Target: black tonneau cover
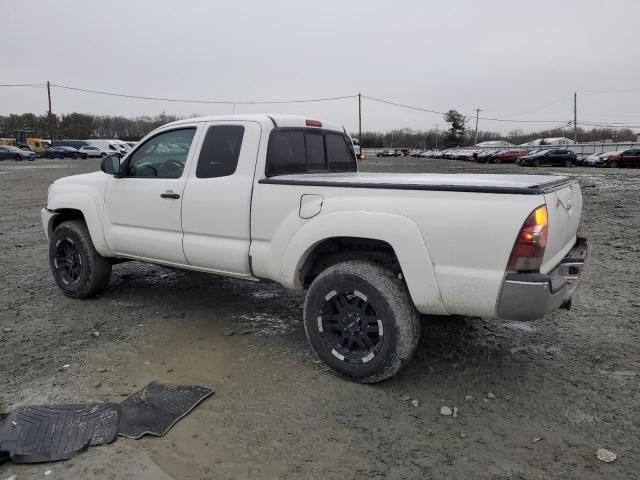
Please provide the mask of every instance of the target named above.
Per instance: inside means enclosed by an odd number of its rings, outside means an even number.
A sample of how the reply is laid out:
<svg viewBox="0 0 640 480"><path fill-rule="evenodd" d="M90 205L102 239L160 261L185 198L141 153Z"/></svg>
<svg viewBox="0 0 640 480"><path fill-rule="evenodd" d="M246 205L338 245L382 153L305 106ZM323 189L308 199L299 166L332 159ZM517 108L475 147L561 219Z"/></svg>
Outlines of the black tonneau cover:
<svg viewBox="0 0 640 480"><path fill-rule="evenodd" d="M561 189L578 181L569 177L545 175L497 175L475 174L419 174L397 173L336 173L334 174L315 174L283 175L262 179L258 183L267 184L313 186L409 190L446 191L505 194L540 195Z"/></svg>

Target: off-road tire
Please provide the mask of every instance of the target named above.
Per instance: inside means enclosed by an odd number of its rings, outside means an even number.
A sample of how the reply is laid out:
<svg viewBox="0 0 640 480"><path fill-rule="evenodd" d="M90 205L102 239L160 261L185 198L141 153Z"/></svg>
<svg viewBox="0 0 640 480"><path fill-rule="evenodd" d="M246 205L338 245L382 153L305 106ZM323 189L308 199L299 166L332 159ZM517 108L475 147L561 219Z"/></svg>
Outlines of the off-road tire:
<svg viewBox="0 0 640 480"><path fill-rule="evenodd" d="M411 299L406 286L394 273L372 262L364 261L348 261L331 266L321 273L312 283L307 293L304 306L304 325L306 334L313 352L339 376L358 383L373 383L381 381L396 374L402 366L410 360L417 346L420 333L419 315ZM374 317L366 317L369 322L374 318L378 325L379 333L376 349L359 361L340 355L332 345L328 333L323 325L325 308L337 292L355 292L367 297L366 301L352 296L351 301L369 303L375 311Z"/></svg>
<svg viewBox="0 0 640 480"><path fill-rule="evenodd" d="M54 279L59 287L65 295L74 298L82 299L94 296L105 288L109 282L112 270L112 263L110 259L102 257L96 250L84 220L69 220L59 224L52 233L49 244L49 255L50 265ZM57 267L61 264L55 257L60 254L59 250L67 241L77 248L77 256L81 265L78 281L70 281L65 275L64 271Z"/></svg>

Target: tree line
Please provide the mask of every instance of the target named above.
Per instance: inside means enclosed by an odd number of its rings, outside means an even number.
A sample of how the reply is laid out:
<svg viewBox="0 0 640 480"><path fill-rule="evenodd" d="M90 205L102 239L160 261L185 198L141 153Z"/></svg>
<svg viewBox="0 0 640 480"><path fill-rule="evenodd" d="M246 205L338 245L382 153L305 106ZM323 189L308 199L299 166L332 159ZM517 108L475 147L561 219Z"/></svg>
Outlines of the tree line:
<svg viewBox="0 0 640 480"><path fill-rule="evenodd" d="M167 115L163 113L153 117L147 116L128 118L121 116L102 116L79 113L56 115L25 113L27 114L12 114L5 116L0 116L0 137L7 138L14 138L16 131L26 131L29 137L48 139L86 139L90 138L119 139L127 141L137 141L154 129L162 125L180 119L174 115Z"/></svg>
<svg viewBox="0 0 640 480"><path fill-rule="evenodd" d="M392 148L396 147L419 148L448 148L462 146L471 146L475 144L475 129L468 128L470 119L455 110L450 110L443 115L444 120L448 125L448 129L442 130L431 129L425 130L419 130L406 128L382 132L363 132L360 144L363 148ZM573 138L573 127L566 127L561 129L543 130L526 133L520 129L511 130L507 135L496 132L479 130L477 136L477 142L502 140L517 145L529 142L536 139L559 137ZM580 127L577 130L577 137L579 142L595 142L609 140L616 142L636 141L637 135L630 129L592 128L588 130Z"/></svg>
<svg viewBox="0 0 640 480"><path fill-rule="evenodd" d="M96 138L119 139L129 141L137 141L154 129L166 123L180 119L179 117L162 113L153 117L147 116L128 118L121 116L105 116L77 113L55 115L26 113L0 116L0 138L15 138L15 131L26 131L29 137L48 139L79 139ZM423 130L406 128L380 132L364 131L359 143L365 148L401 147L414 148L447 148L457 146L469 146L474 144L476 130L468 128L469 119L455 110L450 110L443 117L449 128L442 130L431 129ZM563 136L573 139L573 129L568 127L564 129L546 130L527 133L519 129L512 130L506 135L490 131L478 131L478 142L494 140L505 140L517 145L539 138L547 138ZM631 129L594 128L588 130L578 127L578 141L583 142L593 142L608 139L615 141L636 141L636 136Z"/></svg>

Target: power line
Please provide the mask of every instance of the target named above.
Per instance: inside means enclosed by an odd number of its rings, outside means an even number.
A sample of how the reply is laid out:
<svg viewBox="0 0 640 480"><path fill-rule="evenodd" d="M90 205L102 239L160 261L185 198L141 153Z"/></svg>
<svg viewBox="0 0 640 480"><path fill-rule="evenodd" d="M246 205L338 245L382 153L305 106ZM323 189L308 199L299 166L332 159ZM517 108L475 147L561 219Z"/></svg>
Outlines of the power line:
<svg viewBox="0 0 640 480"><path fill-rule="evenodd" d="M640 128L640 125L636 124L629 124L607 123L601 123L593 122L583 121L577 123L580 125L594 127L603 127L615 129L620 129L625 128L629 129L636 128Z"/></svg>
<svg viewBox="0 0 640 480"><path fill-rule="evenodd" d="M364 98L376 102L390 105L411 110L441 115L446 112L428 108L405 104L389 100L359 94L331 97L312 98L308 99L276 100L239 101L229 100L206 100L157 97L127 94L88 89L59 84L50 83L50 87L85 93L141 100L186 103L234 105L298 104L342 100L356 98ZM559 123L565 127L571 125L603 126L613 128L640 128L636 125L630 125L626 122L593 122L585 121L581 122L561 120L523 119L517 119L494 117L480 117L476 111L476 118L480 120L513 123ZM22 83L0 84L0 87L19 87L48 88L48 83ZM580 92L604 92L608 93L640 91L640 89L630 89L628 90L580 90ZM528 113L539 110L558 102L567 97L570 93L563 96Z"/></svg>
<svg viewBox="0 0 640 480"><path fill-rule="evenodd" d="M186 99L168 98L144 96L118 93L101 91L80 88L51 83L52 87L81 92L117 97L156 101L184 103L213 104L237 104L246 105L269 104L281 104L308 103L328 101L348 99L357 97L357 95L353 95L333 97L306 99L284 100L244 101L222 100L206 100Z"/></svg>
<svg viewBox="0 0 640 480"><path fill-rule="evenodd" d="M408 105L381 99L364 95L362 97L367 99L381 103L392 105L413 110L420 111L442 115L446 113L445 112L433 110L425 108L412 106Z"/></svg>
<svg viewBox="0 0 640 480"><path fill-rule="evenodd" d="M622 89L618 90L578 90L578 92L583 93L623 93L636 92L640 92L640 89Z"/></svg>
<svg viewBox="0 0 640 480"><path fill-rule="evenodd" d="M0 84L0 87L35 87L39 88L46 87L46 84Z"/></svg>
<svg viewBox="0 0 640 480"><path fill-rule="evenodd" d="M400 103L382 99L363 95L364 98L378 102L418 111L443 115L445 112L435 110L421 107L418 107ZM510 119L487 117L477 117L481 120L517 123L555 123L566 122L566 120L532 120Z"/></svg>
<svg viewBox="0 0 640 480"><path fill-rule="evenodd" d="M625 118L640 119L640 115L621 115L615 114L595 113L585 113L585 115L592 115L605 117L618 118ZM600 121L598 120L592 120L595 121Z"/></svg>

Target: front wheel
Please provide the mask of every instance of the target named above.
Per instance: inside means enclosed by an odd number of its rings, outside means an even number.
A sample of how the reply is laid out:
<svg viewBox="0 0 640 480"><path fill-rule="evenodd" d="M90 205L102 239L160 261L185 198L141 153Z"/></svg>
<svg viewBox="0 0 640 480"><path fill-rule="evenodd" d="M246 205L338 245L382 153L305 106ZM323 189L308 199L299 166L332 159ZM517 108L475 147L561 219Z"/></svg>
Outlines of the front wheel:
<svg viewBox="0 0 640 480"><path fill-rule="evenodd" d="M329 267L314 280L307 293L304 309L304 326L310 345L316 356L340 376L359 383L374 383L392 376L413 356L419 337L419 317L404 283L390 271L373 263L364 261L348 261Z"/></svg>
<svg viewBox="0 0 640 480"><path fill-rule="evenodd" d="M532 164L535 167L540 167L541 163L539 159L537 159L533 161Z"/></svg>
<svg viewBox="0 0 640 480"><path fill-rule="evenodd" d="M81 220L71 220L62 223L56 227L50 238L49 253L50 266L56 283L65 295L74 298L86 298L91 297L103 290L109 282L112 269L112 261L102 256L96 251L85 223Z"/></svg>
<svg viewBox="0 0 640 480"><path fill-rule="evenodd" d="M609 163L609 167L612 168L618 168L619 166L619 165L617 161L613 161Z"/></svg>

